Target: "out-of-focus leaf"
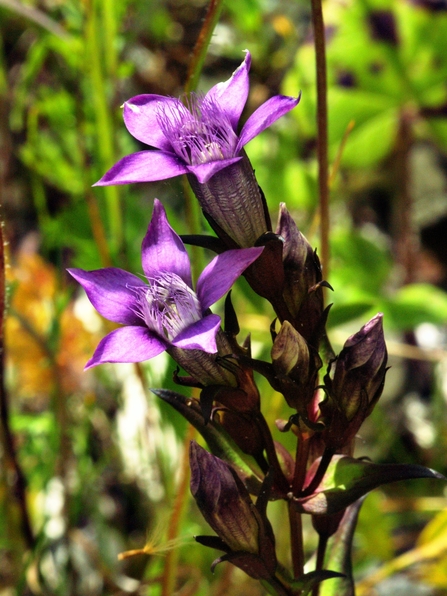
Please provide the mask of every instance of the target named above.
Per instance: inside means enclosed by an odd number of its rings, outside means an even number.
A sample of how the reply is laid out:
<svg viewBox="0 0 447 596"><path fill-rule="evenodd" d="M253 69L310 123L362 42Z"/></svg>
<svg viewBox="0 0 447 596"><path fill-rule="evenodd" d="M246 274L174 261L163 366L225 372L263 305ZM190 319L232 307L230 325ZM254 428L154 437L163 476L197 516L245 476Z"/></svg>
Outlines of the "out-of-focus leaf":
<svg viewBox="0 0 447 596"><path fill-rule="evenodd" d="M354 582L352 574L352 550L354 533L363 499L359 499L347 508L344 514L337 531L331 539L326 558L325 559L325 566L338 572L343 575L325 583L320 588L319 596L354 596L355 592Z"/></svg>
<svg viewBox="0 0 447 596"><path fill-rule="evenodd" d="M344 324L363 316L374 307L374 302L372 298L370 301L362 301L343 304L339 306L335 303L331 309L328 321L329 328Z"/></svg>
<svg viewBox="0 0 447 596"><path fill-rule="evenodd" d="M424 580L435 585L440 587L445 586L446 576L445 570L446 568L445 562L447 558L447 542L446 537L447 515L445 510L433 519L433 525L429 524L426 533L422 533L420 538L416 547L391 560L357 584L357 591L360 596L369 594L371 589L380 582L394 574L402 571L412 566L417 565Z"/></svg>
<svg viewBox="0 0 447 596"><path fill-rule="evenodd" d="M387 321L389 324L400 330L406 330L411 329L422 323L426 322L443 325L447 319L447 293L429 284L411 284L401 288L393 297L388 300L383 302L381 309L385 313Z"/></svg>
<svg viewBox="0 0 447 596"><path fill-rule="evenodd" d="M361 129L379 116L396 108L396 103L394 99L380 93L367 92L363 90L354 88L347 89L338 87L335 87L330 90L328 97L329 115L329 138L332 145L338 144L345 133L348 124L353 120L355 124L354 129L351 134L355 136L356 131Z"/></svg>
<svg viewBox="0 0 447 596"><path fill-rule="evenodd" d="M397 128L399 120L397 111L394 109L386 111L371 119L362 125L356 126L349 136L342 157L342 164L346 166L367 168L375 165L388 154L395 143L396 139Z"/></svg>
<svg viewBox="0 0 447 596"><path fill-rule="evenodd" d="M298 500L304 512L316 515L323 514L333 514L344 509L372 490L382 485L401 480L418 478L445 479L444 476L433 470L419 465L409 464L376 464L340 455L334 455L324 477L317 489L309 496ZM316 460L307 473L306 485L314 476L320 460Z"/></svg>
<svg viewBox="0 0 447 596"><path fill-rule="evenodd" d="M392 558L395 551L395 547L393 535L393 518L383 514L383 505L386 501L386 498L380 489L369 494L362 506L356 531L356 544L364 557L371 558L380 561L386 561Z"/></svg>
<svg viewBox="0 0 447 596"><path fill-rule="evenodd" d="M333 272L331 280L336 290L336 303L340 301L340 294L346 293L348 287L352 297L352 287L364 295L369 293L375 302L389 276L392 268L392 261L387 247L383 245L374 237L370 238L354 230L335 230L331 242L333 249Z"/></svg>
<svg viewBox="0 0 447 596"><path fill-rule="evenodd" d="M418 571L418 575L426 582L440 589L447 589L447 510L443 510L434 517L427 525L421 533L417 542L417 548L431 549L431 557L424 563L423 563Z"/></svg>

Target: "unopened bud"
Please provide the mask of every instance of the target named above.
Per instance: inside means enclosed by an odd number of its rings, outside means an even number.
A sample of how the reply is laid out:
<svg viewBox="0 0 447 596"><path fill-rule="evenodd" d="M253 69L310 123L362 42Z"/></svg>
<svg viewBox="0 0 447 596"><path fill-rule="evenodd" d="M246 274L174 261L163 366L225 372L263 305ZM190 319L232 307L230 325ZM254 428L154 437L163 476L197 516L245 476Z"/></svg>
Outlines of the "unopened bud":
<svg viewBox="0 0 447 596"><path fill-rule="evenodd" d="M367 397L366 417L371 411L382 392L387 362L387 353L382 324L383 315L379 313L374 317L356 333L347 340L336 362L333 380L331 386L331 391L349 421L357 413L359 404L362 400L362 394Z"/></svg>
<svg viewBox="0 0 447 596"><path fill-rule="evenodd" d="M325 382L328 399L320 405L323 413L329 420L329 425L324 437L327 445L336 449L340 449L349 443L355 435L366 417L371 413L382 392L387 368L387 351L383 331L382 321L383 315L379 313L347 340L336 362L333 377L326 375Z"/></svg>
<svg viewBox="0 0 447 596"><path fill-rule="evenodd" d="M190 446L191 492L203 516L207 522L216 533L233 552L244 552L257 554L259 550L259 525L254 506L247 490L230 466L220 459L208 452L193 441Z"/></svg>
<svg viewBox="0 0 447 596"><path fill-rule="evenodd" d="M308 341L313 339L315 331L320 325L322 315L324 309L323 302L321 266L318 257L303 234L299 231L285 204L281 203L276 233L284 239L283 254L283 264L285 280L283 287L283 298L292 317L294 326Z"/></svg>
<svg viewBox="0 0 447 596"><path fill-rule="evenodd" d="M283 321L281 328L274 341L271 353L272 362L275 370L278 374L287 375L294 369L303 384L306 382L309 372L309 350L306 342L302 335L287 321Z"/></svg>

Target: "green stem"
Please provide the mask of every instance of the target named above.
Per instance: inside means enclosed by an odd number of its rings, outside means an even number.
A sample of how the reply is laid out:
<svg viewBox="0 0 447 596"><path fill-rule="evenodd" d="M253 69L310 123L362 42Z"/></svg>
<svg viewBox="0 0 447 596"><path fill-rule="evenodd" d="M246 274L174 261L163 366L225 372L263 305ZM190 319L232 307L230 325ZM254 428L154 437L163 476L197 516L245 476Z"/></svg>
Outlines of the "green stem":
<svg viewBox="0 0 447 596"><path fill-rule="evenodd" d="M316 571L319 571L323 569L326 551L328 540L328 536L324 535L320 535L317 550ZM315 585L312 591L312 596L318 596L319 592L320 584Z"/></svg>
<svg viewBox="0 0 447 596"><path fill-rule="evenodd" d="M329 263L330 259L329 242L329 229L330 225L329 214L328 156L328 126L327 103L327 87L325 41L324 25L321 0L311 0L316 59L317 97L317 129L318 135L317 146L319 190L320 231L321 235L321 259L324 271L324 278L329 279Z"/></svg>
<svg viewBox="0 0 447 596"><path fill-rule="evenodd" d="M86 4L86 10L87 20L85 29L86 37L85 69L89 77L90 84L87 93L91 93L97 133L97 145L101 170L105 171L113 165L116 160L115 155L113 133L113 125L106 93L107 84L104 77L101 47L100 43L101 31L96 12L96 4L95 0L89 0ZM122 212L119 191L117 185L104 187L109 222L110 244L115 255L122 253L124 238Z"/></svg>

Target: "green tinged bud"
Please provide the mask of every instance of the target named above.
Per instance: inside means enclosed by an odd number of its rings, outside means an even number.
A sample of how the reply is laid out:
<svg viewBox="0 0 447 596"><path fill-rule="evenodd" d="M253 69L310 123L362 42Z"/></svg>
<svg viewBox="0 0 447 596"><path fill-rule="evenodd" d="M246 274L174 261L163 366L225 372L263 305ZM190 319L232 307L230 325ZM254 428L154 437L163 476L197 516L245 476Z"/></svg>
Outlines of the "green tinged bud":
<svg viewBox="0 0 447 596"><path fill-rule="evenodd" d="M271 353L272 361L276 374L287 375L294 369L303 384L306 382L309 374L309 350L306 342L302 336L288 321L283 321L281 328L274 341Z"/></svg>

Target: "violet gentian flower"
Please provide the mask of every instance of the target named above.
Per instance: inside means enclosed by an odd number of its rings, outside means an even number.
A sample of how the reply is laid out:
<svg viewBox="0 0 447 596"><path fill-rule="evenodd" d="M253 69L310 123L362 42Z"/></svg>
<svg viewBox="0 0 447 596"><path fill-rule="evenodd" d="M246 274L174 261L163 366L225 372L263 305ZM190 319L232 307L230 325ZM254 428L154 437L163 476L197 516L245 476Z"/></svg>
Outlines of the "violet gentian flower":
<svg viewBox="0 0 447 596"><path fill-rule="evenodd" d="M172 347L184 349L201 350L208 353L217 353L215 337L220 327L220 317L209 312L208 308L226 293L240 274L258 257L262 250L258 248L231 250L215 257L203 271L197 282L197 293L192 289L191 268L188 255L180 238L170 226L163 205L155 198L153 216L142 244L142 266L146 281L137 276L117 268L106 268L93 271L85 271L81 269L69 269L70 274L81 284L93 305L103 317L124 326L113 331L101 340L92 358L87 362L86 369L106 362L138 362L147 360Z"/></svg>
<svg viewBox="0 0 447 596"><path fill-rule="evenodd" d="M124 121L130 133L137 139L155 149L138 152L124 157L107 172L97 184L101 186L163 180L182 174L188 174L189 180L205 214L234 242L241 247L252 246L261 235L270 229L268 214L250 163L243 149L246 144L283 115L297 105L299 98L278 95L269 99L249 117L239 134L237 130L240 117L248 96L251 56L247 50L245 59L229 80L214 86L205 95L190 94L183 100L151 94L139 95L124 103Z"/></svg>

